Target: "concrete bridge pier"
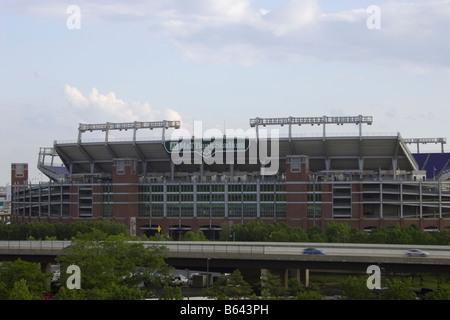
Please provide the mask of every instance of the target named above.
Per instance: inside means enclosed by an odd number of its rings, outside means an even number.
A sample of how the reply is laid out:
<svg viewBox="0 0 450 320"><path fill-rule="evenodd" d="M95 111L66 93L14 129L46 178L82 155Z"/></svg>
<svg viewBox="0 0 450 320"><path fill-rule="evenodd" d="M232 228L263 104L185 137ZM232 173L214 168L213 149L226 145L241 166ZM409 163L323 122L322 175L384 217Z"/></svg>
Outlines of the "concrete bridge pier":
<svg viewBox="0 0 450 320"><path fill-rule="evenodd" d="M288 288L288 282L290 278L296 278L296 280L302 283L307 287L309 286L309 269L285 269L284 272L284 284L285 288Z"/></svg>
<svg viewBox="0 0 450 320"><path fill-rule="evenodd" d="M41 272L44 273L50 273L51 271L51 264L52 266L51 262L40 262L39 265L40 263Z"/></svg>
<svg viewBox="0 0 450 320"><path fill-rule="evenodd" d="M308 287L310 283L309 278L309 269L275 269L271 270L267 269L261 269L260 274L261 274L260 279L263 281L266 276L267 272L269 272L273 274L278 274L280 277L285 288L288 288L288 285L289 279L294 278L298 281L302 283L307 287Z"/></svg>
<svg viewBox="0 0 450 320"><path fill-rule="evenodd" d="M40 268L42 273L50 274L51 272L51 267L52 263L50 262L39 262ZM47 282L48 289L50 289L51 285L51 278L49 278Z"/></svg>

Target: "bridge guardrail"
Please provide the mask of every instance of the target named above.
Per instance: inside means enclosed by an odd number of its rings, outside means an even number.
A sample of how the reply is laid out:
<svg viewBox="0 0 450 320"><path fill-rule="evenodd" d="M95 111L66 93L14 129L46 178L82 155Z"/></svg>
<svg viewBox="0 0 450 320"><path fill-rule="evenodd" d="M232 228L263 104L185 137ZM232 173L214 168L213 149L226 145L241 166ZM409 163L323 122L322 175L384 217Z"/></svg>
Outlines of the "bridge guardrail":
<svg viewBox="0 0 450 320"><path fill-rule="evenodd" d="M171 241L167 242L149 242L147 241L143 243L146 246L151 246L158 245L166 247L169 251L174 252L182 253L191 252L196 253L200 252L209 253L228 253L251 254L264 254L266 250L266 245L258 243L252 244L247 243L227 242L178 242Z"/></svg>
<svg viewBox="0 0 450 320"><path fill-rule="evenodd" d="M173 241L138 241L147 246L163 246L173 253L220 254L262 254L266 255L283 254L302 254L304 248L311 247L316 247L322 249L327 253L332 254L345 254L349 255L363 252L368 255L373 254L385 254L383 255L403 254L407 250L413 248L422 249L433 255L450 256L450 246L435 246L393 245L361 244L344 244L322 243L279 243L257 242L225 242L213 241L195 242ZM20 240L10 240L8 241L0 241L0 250L46 250L50 251L55 250L62 250L70 245L72 241L56 241L34 240L30 241Z"/></svg>
<svg viewBox="0 0 450 320"><path fill-rule="evenodd" d="M152 242L144 241L144 245L159 245L164 246L170 251L174 253L213 253L256 254L302 254L304 248L315 247L322 249L327 253L334 254L350 254L362 251L367 254L402 255L405 251L413 248L422 249L431 253L441 255L450 256L450 246L413 245L377 244L325 243L270 243L256 242L252 243L246 242L194 242L172 241Z"/></svg>
<svg viewBox="0 0 450 320"><path fill-rule="evenodd" d="M25 240L7 240L5 241L0 241L0 249L18 249L23 250L21 249L40 250L52 250L56 249L56 250L60 249L61 250L71 245L71 241L57 241L33 240L29 241Z"/></svg>

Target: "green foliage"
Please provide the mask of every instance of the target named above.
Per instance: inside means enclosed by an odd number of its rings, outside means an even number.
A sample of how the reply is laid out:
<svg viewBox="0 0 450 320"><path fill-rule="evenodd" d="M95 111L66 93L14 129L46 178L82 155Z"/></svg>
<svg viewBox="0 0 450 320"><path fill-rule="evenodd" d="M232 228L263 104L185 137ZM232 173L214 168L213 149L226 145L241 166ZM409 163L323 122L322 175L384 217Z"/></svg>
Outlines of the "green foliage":
<svg viewBox="0 0 450 320"><path fill-rule="evenodd" d="M34 295L29 291L26 280L22 278L18 281L14 283L14 286L9 295L9 300L36 300L39 298L38 297Z"/></svg>
<svg viewBox="0 0 450 320"><path fill-rule="evenodd" d="M88 298L85 290L81 288L81 289L74 290L76 289L69 289L64 286L61 286L58 292L53 298L55 300L88 300Z"/></svg>
<svg viewBox="0 0 450 320"><path fill-rule="evenodd" d="M426 298L430 300L450 300L450 288L446 287L447 288L442 288L438 290L430 292L426 294Z"/></svg>
<svg viewBox="0 0 450 320"><path fill-rule="evenodd" d="M248 298L251 296L252 292L251 286L244 280L242 275L238 269L235 269L231 275L227 276L223 276L219 277L213 285L206 289L205 292L206 296L213 299L222 300L235 299Z"/></svg>
<svg viewBox="0 0 450 320"><path fill-rule="evenodd" d="M343 223L339 223L332 221L327 225L325 234L326 234L328 241L328 242L335 243L348 243L350 238L350 232L352 228L350 225Z"/></svg>
<svg viewBox="0 0 450 320"><path fill-rule="evenodd" d="M226 276L221 276L217 278L217 279L212 285L205 290L205 295L211 299L223 300L227 300L229 298L227 293L228 289L227 288L227 284L228 280Z"/></svg>
<svg viewBox="0 0 450 320"><path fill-rule="evenodd" d="M134 300L154 295L157 289L161 288L170 281L170 268L165 265L166 249L160 246L144 247L144 243L129 242L127 236L121 235L108 236L105 232L94 229L92 233L83 234L79 233L72 241L72 245L65 249L65 255L57 257L57 261L61 264L61 270L67 270L68 265L77 265L81 272L81 287L84 292L80 295L67 292L66 290L60 291L56 296L61 299L66 298L74 299L78 298L85 299L102 299L113 300L117 299ZM61 271L61 289L65 284L70 274Z"/></svg>
<svg viewBox="0 0 450 320"><path fill-rule="evenodd" d="M318 242L318 243L322 242L326 242L328 241L326 236L322 229L318 226L314 226L309 228L308 228L307 232L308 240L311 242Z"/></svg>
<svg viewBox="0 0 450 320"><path fill-rule="evenodd" d="M151 236L146 236L145 233L142 237L142 240L145 241L173 241L173 240L168 234L156 233L155 235Z"/></svg>
<svg viewBox="0 0 450 320"><path fill-rule="evenodd" d="M18 259L14 261L4 261L0 267L0 299L41 299L43 292L47 291L49 282L51 275L49 274L42 273L38 264L24 261ZM14 296L10 295L14 292Z"/></svg>
<svg viewBox="0 0 450 320"><path fill-rule="evenodd" d="M184 234L181 238L182 241L208 241L202 230L198 230L197 232L189 231Z"/></svg>
<svg viewBox="0 0 450 320"><path fill-rule="evenodd" d="M13 223L8 225L4 224L0 224L0 240L51 240L69 240L78 233L88 233L95 229L101 230L102 231L109 235L128 234L127 228L124 224L108 220L104 220L100 221L84 221L74 222L69 224L59 223L33 222L27 223Z"/></svg>
<svg viewBox="0 0 450 320"><path fill-rule="evenodd" d="M244 224L236 224L230 227L225 223L221 224L222 230L219 235L220 241L247 241L278 242L314 242L367 243L392 244L450 245L450 229L445 229L439 232L428 232L420 230L416 223L405 227L399 224L372 229L371 234L359 230L345 223L333 221L329 223L325 229L315 226L305 229L292 227L283 222L267 223L255 220ZM128 230L124 224L108 220L100 221L84 221L74 222L70 224L37 222L26 223L0 224L0 240L69 240L78 234L90 233L95 229L100 230L108 235L117 235L121 234L128 235ZM186 241L206 241L204 234L200 230L196 232L189 231L181 238ZM156 241L169 241L173 240L166 234L158 234L150 237L142 236L143 240Z"/></svg>
<svg viewBox="0 0 450 320"><path fill-rule="evenodd" d="M276 222L268 224L261 221L250 221L245 224L234 224L230 230L226 225L222 224L222 230L219 236L222 241L230 240L241 241L262 241L269 242L267 241L282 242L303 242L308 240L306 233L300 228L293 228L283 222Z"/></svg>
<svg viewBox="0 0 450 320"><path fill-rule="evenodd" d="M367 242L369 235L365 232L361 231L345 223L340 223L333 221L327 225L326 229L325 234L327 238L327 242L334 243L363 243Z"/></svg>
<svg viewBox="0 0 450 320"><path fill-rule="evenodd" d="M284 287L281 282L281 277L278 275L267 272L265 275L265 277L262 282L262 286L264 287L265 295L268 296L275 298L279 298L288 296L289 292L288 289L284 288Z"/></svg>
<svg viewBox="0 0 450 320"><path fill-rule="evenodd" d="M301 292L305 291L306 289L305 285L303 283L298 280L294 278L290 278L288 281L288 288L289 294L290 296L294 296Z"/></svg>
<svg viewBox="0 0 450 320"><path fill-rule="evenodd" d="M226 223L221 224L220 241L250 241L273 242L295 242L340 243L365 243L388 244L411 244L434 245L450 245L450 229L445 229L439 232L429 232L420 230L416 224L412 224L408 226L400 226L400 224L372 229L370 233L365 232L351 226L346 223L333 221L327 224L325 230L318 226L309 227L306 231L300 228L291 227L283 222L265 223L261 221L251 221L245 224L235 224L230 229Z"/></svg>
<svg viewBox="0 0 450 320"><path fill-rule="evenodd" d="M161 300L183 300L184 297L183 296L181 290L181 288L177 286L164 286L162 295L158 298Z"/></svg>
<svg viewBox="0 0 450 320"><path fill-rule="evenodd" d="M387 289L383 291L381 296L383 300L416 300L416 295L411 289L411 280L409 279L405 281L401 279L387 279L386 281Z"/></svg>
<svg viewBox="0 0 450 320"><path fill-rule="evenodd" d="M367 288L367 280L365 277L361 277L349 276L341 283L341 288L345 299L352 300L373 300L378 298L376 292Z"/></svg>
<svg viewBox="0 0 450 320"><path fill-rule="evenodd" d="M315 291L309 290L306 291L298 292L296 296L295 295L295 300L322 300L322 298L323 298L321 294Z"/></svg>

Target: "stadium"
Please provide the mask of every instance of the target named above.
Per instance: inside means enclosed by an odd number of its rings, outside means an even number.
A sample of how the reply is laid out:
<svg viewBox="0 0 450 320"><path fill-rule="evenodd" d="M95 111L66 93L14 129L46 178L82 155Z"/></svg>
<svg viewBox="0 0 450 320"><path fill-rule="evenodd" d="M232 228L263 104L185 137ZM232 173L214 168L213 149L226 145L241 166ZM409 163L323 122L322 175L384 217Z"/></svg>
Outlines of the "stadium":
<svg viewBox="0 0 450 320"><path fill-rule="evenodd" d="M131 234L169 233L175 239L187 231L202 230L209 239L216 239L223 225L241 224L254 220L284 222L293 227L307 228L315 225L324 228L331 221L343 222L362 230L398 224L404 225L417 224L422 230L437 231L450 227L450 154L444 152L445 138L423 138L403 139L400 134L375 135L363 133L363 125L372 125L372 116L259 118L250 119L250 128L237 134L210 137L177 135L182 130L180 121L163 121L95 124L79 124L77 141L55 141L53 147L40 147L38 169L49 178L49 182L29 183L27 163L11 163L12 207L12 221L24 223L34 221L59 222L69 223L74 221L108 219L124 223L129 227ZM334 136L326 132L329 125L356 124L359 129L353 134ZM321 135L301 136L292 135L293 127L315 125L324 127ZM441 143L441 152L419 153L419 145L426 143ZM137 138L138 130L154 130L161 134L153 139ZM125 140L112 138L112 132L117 130L133 132L133 137ZM104 138L97 140L84 140L82 135L95 131L103 132ZM412 153L407 144L417 144L417 153ZM288 129L287 134L278 135L275 128Z"/></svg>

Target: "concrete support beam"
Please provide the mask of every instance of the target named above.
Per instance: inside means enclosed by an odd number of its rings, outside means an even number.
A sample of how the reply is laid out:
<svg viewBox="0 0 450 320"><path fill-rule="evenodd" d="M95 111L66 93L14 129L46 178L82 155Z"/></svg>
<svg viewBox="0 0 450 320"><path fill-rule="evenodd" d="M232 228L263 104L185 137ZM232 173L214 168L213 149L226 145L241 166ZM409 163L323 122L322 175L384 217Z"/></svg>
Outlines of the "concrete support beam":
<svg viewBox="0 0 450 320"><path fill-rule="evenodd" d="M288 269L284 269L284 286L287 290L288 287L288 283L290 278L295 277L297 281L302 282L307 288L309 285L309 269L302 269L304 270L298 269L292 269L294 270Z"/></svg>

